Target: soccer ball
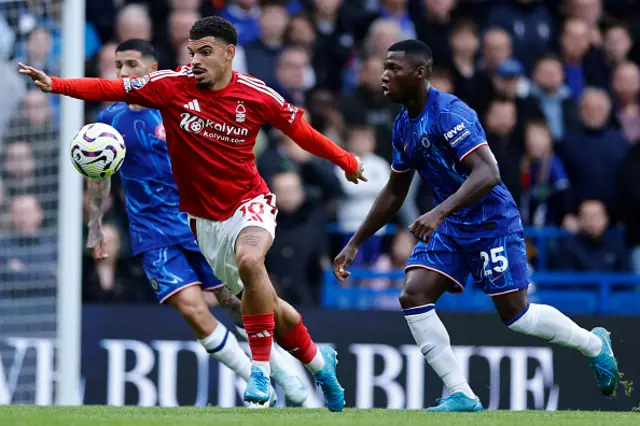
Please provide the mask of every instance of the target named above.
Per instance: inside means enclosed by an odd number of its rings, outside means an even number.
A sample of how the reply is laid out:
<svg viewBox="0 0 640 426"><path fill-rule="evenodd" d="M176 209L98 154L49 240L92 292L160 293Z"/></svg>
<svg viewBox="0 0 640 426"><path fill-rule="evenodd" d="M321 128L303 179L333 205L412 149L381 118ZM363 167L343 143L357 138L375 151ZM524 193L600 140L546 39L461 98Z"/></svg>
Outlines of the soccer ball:
<svg viewBox="0 0 640 426"><path fill-rule="evenodd" d="M93 123L87 125L80 129L73 139L71 145L70 153L72 162L76 169L82 174L90 178L97 179L104 179L109 177L119 170L124 160L126 153L126 148L122 135L113 127L103 123Z"/></svg>

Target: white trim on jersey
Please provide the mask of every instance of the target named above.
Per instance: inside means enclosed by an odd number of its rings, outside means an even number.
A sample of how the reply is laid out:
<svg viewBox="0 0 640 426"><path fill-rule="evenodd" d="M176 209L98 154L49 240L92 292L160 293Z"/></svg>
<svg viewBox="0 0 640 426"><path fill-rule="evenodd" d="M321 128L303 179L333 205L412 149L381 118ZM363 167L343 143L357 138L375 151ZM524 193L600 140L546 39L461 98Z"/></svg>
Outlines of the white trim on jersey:
<svg viewBox="0 0 640 426"><path fill-rule="evenodd" d="M240 74L238 75L239 79L245 80L248 82L254 83L256 85L267 90L272 93L272 95L279 99L283 102L287 101L275 90L265 84L264 81L258 79L254 77L249 76L245 74Z"/></svg>
<svg viewBox="0 0 640 426"><path fill-rule="evenodd" d="M274 99L282 106L286 103L285 99L274 90L264 84L264 83L260 84L252 80L245 78L245 76L239 73L238 78L238 82L270 96Z"/></svg>
<svg viewBox="0 0 640 426"><path fill-rule="evenodd" d="M179 72L175 71L167 70L157 71L150 74L150 78L151 82L155 82L167 77L177 77L186 76L190 77L194 75L187 69L183 67Z"/></svg>

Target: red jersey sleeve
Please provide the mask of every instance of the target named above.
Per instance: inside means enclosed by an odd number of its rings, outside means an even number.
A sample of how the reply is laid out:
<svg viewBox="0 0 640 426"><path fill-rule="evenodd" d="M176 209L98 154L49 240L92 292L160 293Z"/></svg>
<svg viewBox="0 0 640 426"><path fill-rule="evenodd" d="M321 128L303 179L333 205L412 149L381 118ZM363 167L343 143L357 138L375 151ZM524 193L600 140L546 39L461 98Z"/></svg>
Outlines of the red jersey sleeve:
<svg viewBox="0 0 640 426"><path fill-rule="evenodd" d="M145 76L115 80L108 80L93 78L65 79L59 78L52 78L52 92L61 94L87 101L120 101L152 108L159 108L164 105L171 96L172 91L167 87L171 79L166 78L180 73L173 71L158 71Z"/></svg>
<svg viewBox="0 0 640 426"><path fill-rule="evenodd" d="M285 99L274 90L265 86L264 89L264 102L266 103L267 121L287 135L297 144L305 150L317 156L328 160L339 166L343 170L349 174L355 173L358 166L355 156L347 152L332 141L310 126L308 122L302 118L303 111L287 102Z"/></svg>

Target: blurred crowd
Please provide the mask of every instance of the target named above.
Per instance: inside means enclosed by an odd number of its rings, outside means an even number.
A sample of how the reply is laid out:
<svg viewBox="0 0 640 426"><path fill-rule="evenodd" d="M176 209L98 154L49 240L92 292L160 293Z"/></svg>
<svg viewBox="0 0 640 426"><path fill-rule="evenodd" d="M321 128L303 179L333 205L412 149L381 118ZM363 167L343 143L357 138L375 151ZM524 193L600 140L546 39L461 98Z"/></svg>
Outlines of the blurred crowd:
<svg viewBox="0 0 640 426"><path fill-rule="evenodd" d="M237 25L240 42L233 68L261 79L304 110L306 119L331 139L362 158L369 183L349 186L334 166L303 151L294 142L275 130L263 131L256 147L257 165L276 196L279 209L277 236L266 265L279 292L295 305L319 305L323 269L360 224L389 175L392 124L400 108L381 96L380 79L387 48L396 41L417 37L431 46L434 56L433 87L459 96L477 111L499 163L503 180L520 206L525 227L561 227L568 234L553 243L547 264L558 271L640 271L640 42L640 2L632 0L145 0L88 0L85 40L86 75L115 79L114 55L118 43L131 38L151 39L161 52L160 68L172 68L190 61L186 47L191 25L202 16L219 14ZM0 221L0 281L37 281L54 270L59 116L59 98L41 94L16 73L16 61L23 61L54 75L60 74L60 0L13 0L0 3L0 136L1 140ZM115 178L105 233L110 259L97 265L86 252L84 262L84 301L155 302L139 261L131 256L123 194ZM382 232L362 247L354 264L383 272L403 266L414 245L413 237L403 229L433 205L428 187L417 178L396 221L401 232ZM349 283L377 289L402 286L402 282L379 279ZM102 105L87 105L87 121L94 120ZM529 253L533 268L538 263L536 245L531 242ZM335 222L332 233L325 229Z"/></svg>

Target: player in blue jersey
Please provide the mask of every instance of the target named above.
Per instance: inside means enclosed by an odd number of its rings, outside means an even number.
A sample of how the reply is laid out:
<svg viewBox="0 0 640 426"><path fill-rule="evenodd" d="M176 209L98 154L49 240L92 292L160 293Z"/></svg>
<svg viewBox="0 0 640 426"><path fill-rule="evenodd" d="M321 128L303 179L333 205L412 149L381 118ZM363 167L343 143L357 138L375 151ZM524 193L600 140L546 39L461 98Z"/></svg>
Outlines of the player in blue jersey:
<svg viewBox="0 0 640 426"><path fill-rule="evenodd" d="M497 163L487 144L485 133L475 112L456 97L432 88L429 81L432 69L432 53L427 45L413 39L394 44L389 50L384 65L382 88L386 97L405 106L396 118L393 133L393 156L391 176L360 228L335 260L334 273L341 282L349 276L347 269L354 258L360 245L393 218L403 203L415 170L433 191L436 206L416 220L409 228L419 241L407 263L405 285L400 297L400 303L412 334L427 361L444 382L450 397L438 400L439 404L427 411L482 411L482 405L469 386L452 350L448 333L435 312L435 302L447 291L456 293L463 292L467 276L471 274L487 295L491 296L502 321L513 330L576 349L588 357L601 393L611 395L617 386L618 370L608 331L602 328L585 330L551 306L528 302L527 291L530 281L523 231L518 209L511 195L501 181Z"/></svg>
<svg viewBox="0 0 640 426"><path fill-rule="evenodd" d="M200 251L187 221L187 214L179 211L179 197L172 173L161 115L159 111L118 102L100 112L99 120L114 127L123 135L127 148L127 155L120 171L125 197L134 254L142 256L143 266L160 303L168 303L177 309L191 327L202 346L216 359L231 369L246 381L250 376L251 362L231 332L213 316L205 300L203 291L212 291L221 305L232 317L238 326L238 331L246 337L242 324L240 300L227 289L214 275L210 266ZM116 65L119 78L143 76L157 70L157 59L154 47L147 40L127 40L119 45L116 52ZM110 190L110 179L88 181L90 214L87 246L93 249L93 257L97 260L104 259L106 255L103 245L102 218ZM282 387L289 405L300 406L306 401L307 391L299 377L292 373L278 347L274 347L270 355L271 377Z"/></svg>

